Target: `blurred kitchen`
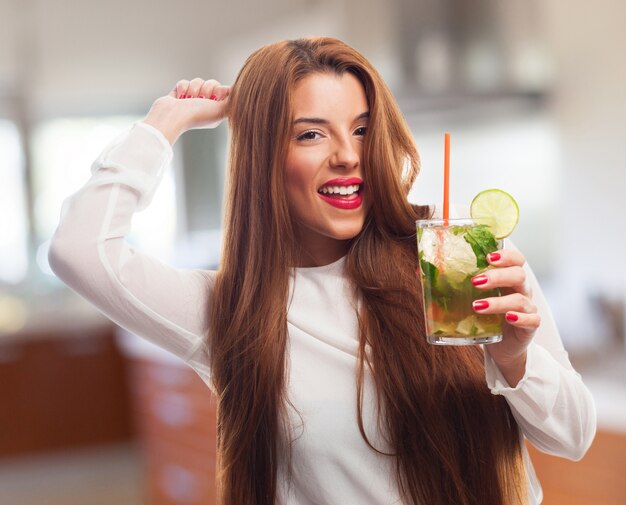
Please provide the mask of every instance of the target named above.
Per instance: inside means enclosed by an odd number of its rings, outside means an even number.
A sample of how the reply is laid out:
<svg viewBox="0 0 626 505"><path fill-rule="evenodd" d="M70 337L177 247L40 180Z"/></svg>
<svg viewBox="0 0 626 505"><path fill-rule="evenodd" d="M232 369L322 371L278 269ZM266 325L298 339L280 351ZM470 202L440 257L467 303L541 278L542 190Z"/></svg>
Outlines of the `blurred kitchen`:
<svg viewBox="0 0 626 505"><path fill-rule="evenodd" d="M521 218L512 238L526 255L546 292L574 366L581 372L597 401L599 432L593 447L582 461L575 464L532 452L548 504L626 504L626 359L625 326L626 284L624 218L626 214L626 67L622 61L626 50L626 3L610 0L592 2L557 0L505 2L494 0L281 0L216 2L208 0L150 1L0 0L0 503L8 505L160 505L213 503L214 402L200 379L180 362L136 337L119 330L57 280L47 266L47 245L60 216L62 200L88 180L92 160L113 137L145 114L155 98L168 92L178 79L200 76L231 83L247 55L259 46L280 39L322 34L341 38L364 53L381 72L396 95L411 126L422 157L422 171L409 198L420 203L438 203L441 198L444 130L452 134L452 202L468 203L478 191L496 186L510 192L520 204ZM224 124L216 130L187 132L176 146L173 164L149 208L135 219L132 241L143 249L182 268L214 268L218 262L227 130Z"/></svg>

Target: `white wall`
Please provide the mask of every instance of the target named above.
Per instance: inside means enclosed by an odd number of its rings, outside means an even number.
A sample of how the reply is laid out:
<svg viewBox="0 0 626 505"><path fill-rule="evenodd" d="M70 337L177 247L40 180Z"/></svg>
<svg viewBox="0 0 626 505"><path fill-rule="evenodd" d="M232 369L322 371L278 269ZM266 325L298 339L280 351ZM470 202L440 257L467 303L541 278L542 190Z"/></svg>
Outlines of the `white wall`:
<svg viewBox="0 0 626 505"><path fill-rule="evenodd" d="M137 110L147 106L152 98L168 91L168 86L179 78L211 75L227 82L232 79L248 54L259 46L279 39L315 35L328 35L344 38L382 65L388 61L390 18L383 3L374 0L312 1L277 0L224 2L197 0L164 1L136 0L125 2L118 0L0 0L0 111L9 109L14 96L23 93L28 96L29 108L36 116L75 113ZM376 31L362 29L374 20L378 21Z"/></svg>
<svg viewBox="0 0 626 505"><path fill-rule="evenodd" d="M553 98L550 108L560 133L563 161L558 200L558 238L562 251L554 263L559 296L558 305L563 326L575 338L596 345L603 343L601 321L592 320L584 300L591 294L597 293L615 297L626 297L626 140L626 33L623 28L626 17L626 2L607 0L590 2L559 0L547 0L545 4L545 20L550 44L557 64Z"/></svg>
<svg viewBox="0 0 626 505"><path fill-rule="evenodd" d="M117 0L0 0L0 101L25 90L31 111L37 116L63 113L106 112L112 108L127 112L129 107L136 110L149 105L151 98L169 91L169 85L183 76L193 77L207 75L221 59L229 40L235 40L253 30L302 8L304 2L285 0L233 2L194 0L165 1L135 0L128 2Z"/></svg>

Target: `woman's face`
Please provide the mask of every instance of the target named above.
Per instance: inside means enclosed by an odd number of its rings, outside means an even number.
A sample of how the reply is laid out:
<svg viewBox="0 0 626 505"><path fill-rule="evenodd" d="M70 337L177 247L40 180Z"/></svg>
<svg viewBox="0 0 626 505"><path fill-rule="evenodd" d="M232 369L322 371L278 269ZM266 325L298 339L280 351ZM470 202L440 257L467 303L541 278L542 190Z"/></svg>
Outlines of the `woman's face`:
<svg viewBox="0 0 626 505"><path fill-rule="evenodd" d="M347 252L348 242L360 232L365 220L367 205L363 177L362 157L363 141L368 121L368 105L363 87L357 78L348 72L340 76L333 73L314 73L297 82L293 95L293 119L289 150L285 165L287 196L299 243L304 252L301 266L312 266L328 264L338 259Z"/></svg>

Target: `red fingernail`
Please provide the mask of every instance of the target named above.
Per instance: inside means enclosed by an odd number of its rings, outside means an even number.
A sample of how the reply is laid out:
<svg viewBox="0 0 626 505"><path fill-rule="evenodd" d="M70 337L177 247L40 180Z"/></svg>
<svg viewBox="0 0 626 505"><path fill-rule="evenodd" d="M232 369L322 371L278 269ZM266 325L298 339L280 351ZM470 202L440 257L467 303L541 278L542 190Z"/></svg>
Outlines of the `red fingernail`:
<svg viewBox="0 0 626 505"><path fill-rule="evenodd" d="M497 261L501 259L501 257L500 253L494 252L495 253L491 253L488 255L489 261L493 262Z"/></svg>
<svg viewBox="0 0 626 505"><path fill-rule="evenodd" d="M480 276L473 277L471 281L474 286L478 286L486 284L488 282L488 278L484 275L478 275Z"/></svg>
<svg viewBox="0 0 626 505"><path fill-rule="evenodd" d="M184 95L182 94L178 96L178 99L183 99L184 97Z"/></svg>
<svg viewBox="0 0 626 505"><path fill-rule="evenodd" d="M488 308L489 306L489 302L485 300L477 300L473 302L473 308L476 310L484 310Z"/></svg>
<svg viewBox="0 0 626 505"><path fill-rule="evenodd" d="M513 313L507 313L506 316L505 316L508 321L515 322L519 319L517 315Z"/></svg>
<svg viewBox="0 0 626 505"><path fill-rule="evenodd" d="M217 95L213 95L209 98L212 100L217 100Z"/></svg>

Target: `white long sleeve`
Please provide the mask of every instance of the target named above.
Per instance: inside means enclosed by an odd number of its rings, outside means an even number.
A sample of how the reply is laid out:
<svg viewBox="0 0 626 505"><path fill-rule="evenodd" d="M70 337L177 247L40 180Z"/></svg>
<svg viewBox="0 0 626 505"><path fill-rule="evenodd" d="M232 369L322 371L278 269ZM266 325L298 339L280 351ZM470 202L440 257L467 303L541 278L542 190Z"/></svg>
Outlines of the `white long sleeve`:
<svg viewBox="0 0 626 505"><path fill-rule="evenodd" d="M113 321L126 329L153 342L186 361L209 383L209 372L204 354L208 323L209 297L214 273L200 270L178 270L134 249L124 240L130 229L133 214L146 206L150 201L172 157L171 147L159 131L143 123L137 123L108 146L94 163L91 177L84 187L64 202L60 224L52 240L49 255L49 262L56 275L75 291L88 300Z"/></svg>

